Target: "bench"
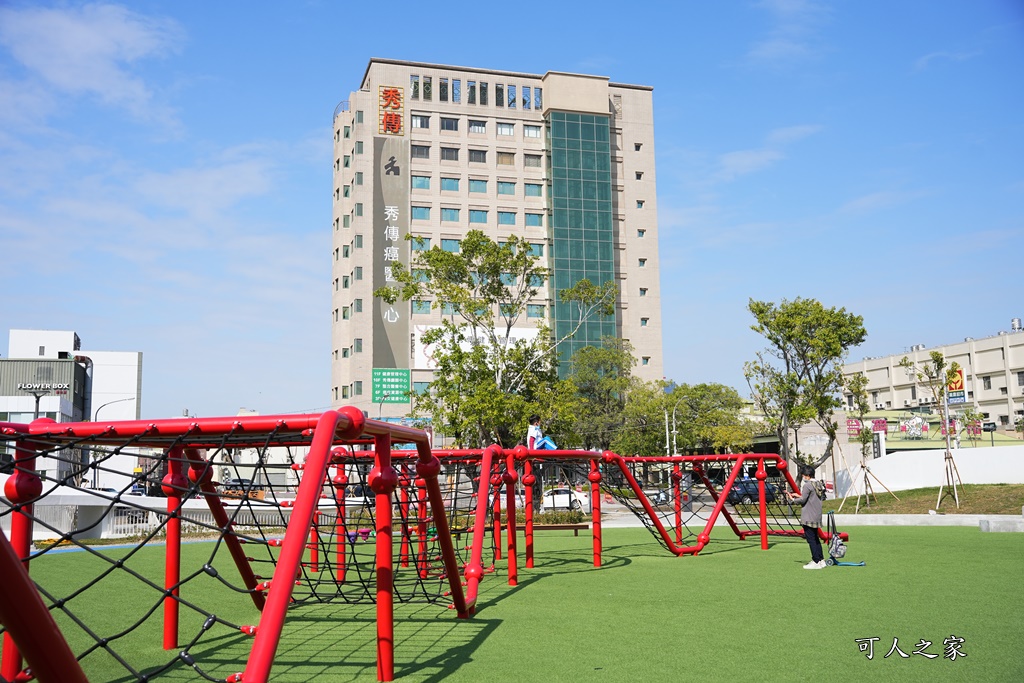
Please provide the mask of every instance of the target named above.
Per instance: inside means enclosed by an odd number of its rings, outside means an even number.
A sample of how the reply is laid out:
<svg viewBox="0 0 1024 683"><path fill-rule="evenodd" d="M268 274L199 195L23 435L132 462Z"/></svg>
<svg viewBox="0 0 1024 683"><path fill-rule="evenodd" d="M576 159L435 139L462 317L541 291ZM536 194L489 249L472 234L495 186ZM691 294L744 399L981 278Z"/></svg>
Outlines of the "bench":
<svg viewBox="0 0 1024 683"><path fill-rule="evenodd" d="M574 536L578 536L579 530L585 530L590 528L590 523L565 523L547 524L533 523L533 531L548 530L574 530Z"/></svg>

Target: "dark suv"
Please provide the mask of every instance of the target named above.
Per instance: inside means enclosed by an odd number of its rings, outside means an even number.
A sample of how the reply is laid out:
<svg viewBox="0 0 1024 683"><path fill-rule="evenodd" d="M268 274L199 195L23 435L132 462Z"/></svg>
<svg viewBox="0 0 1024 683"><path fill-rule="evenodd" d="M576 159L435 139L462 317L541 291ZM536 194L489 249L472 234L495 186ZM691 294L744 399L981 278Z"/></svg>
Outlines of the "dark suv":
<svg viewBox="0 0 1024 683"><path fill-rule="evenodd" d="M749 504L754 503L759 499L758 484L757 480L749 479L745 479L736 481L727 496L727 502L735 505L736 503ZM776 485L765 482L765 503L771 503L775 502L777 495Z"/></svg>

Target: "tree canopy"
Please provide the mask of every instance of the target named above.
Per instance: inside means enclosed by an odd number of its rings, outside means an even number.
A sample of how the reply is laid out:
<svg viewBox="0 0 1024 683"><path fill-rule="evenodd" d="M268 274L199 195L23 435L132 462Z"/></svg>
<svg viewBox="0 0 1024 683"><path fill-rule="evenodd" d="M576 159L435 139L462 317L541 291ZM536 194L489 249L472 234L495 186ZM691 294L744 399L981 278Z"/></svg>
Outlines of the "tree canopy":
<svg viewBox="0 0 1024 683"><path fill-rule="evenodd" d="M792 301L783 300L780 304L751 300L747 306L757 322L751 328L765 337L770 346L757 354L756 360L745 363L744 371L753 398L778 437L782 454L787 460L792 457L801 458L798 435L800 427L814 420L829 438L824 455L813 464L818 466L832 455L838 426L833 419L834 409L841 407L840 392L843 385L842 363L851 348L862 343L866 336L862 317L848 312L843 308L827 308L815 299L798 298Z"/></svg>

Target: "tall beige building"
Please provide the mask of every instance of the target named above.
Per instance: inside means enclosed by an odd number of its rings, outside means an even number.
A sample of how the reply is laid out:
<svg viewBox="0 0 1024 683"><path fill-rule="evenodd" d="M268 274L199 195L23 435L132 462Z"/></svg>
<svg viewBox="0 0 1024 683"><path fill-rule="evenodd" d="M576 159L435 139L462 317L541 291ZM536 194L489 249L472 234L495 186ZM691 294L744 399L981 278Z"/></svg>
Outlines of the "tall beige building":
<svg viewBox="0 0 1024 683"><path fill-rule="evenodd" d="M553 72L542 75L379 59L371 59L359 87L335 112L332 279L332 404L358 406L373 416L404 416L409 410L408 392L424 389L433 371L420 337L445 316L444 302L416 301L389 305L372 294L389 280L393 263L410 264L412 244L405 235L424 238L426 245L456 252L465 233L477 228L499 242L513 235L528 239L534 252L553 273L527 308L526 325L516 333L529 335L539 321L548 323L559 337L571 326L569 304L560 300L558 292L585 278L596 284L614 280L620 292L616 315L584 324L574 340L559 347L563 363L578 349L609 335L629 339L637 356L636 376L646 379L661 379L663 371L652 87L610 83L607 77Z"/></svg>

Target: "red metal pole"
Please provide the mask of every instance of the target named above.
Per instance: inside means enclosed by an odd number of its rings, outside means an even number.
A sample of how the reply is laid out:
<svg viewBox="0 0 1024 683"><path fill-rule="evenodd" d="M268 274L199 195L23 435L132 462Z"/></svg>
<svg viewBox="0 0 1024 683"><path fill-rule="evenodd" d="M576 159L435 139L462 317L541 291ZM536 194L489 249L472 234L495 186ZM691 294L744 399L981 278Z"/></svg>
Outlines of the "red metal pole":
<svg viewBox="0 0 1024 683"><path fill-rule="evenodd" d="M677 545L682 543L682 510L681 487L680 483L682 478L681 466L677 462L673 467L672 482L673 480L673 493L675 520L676 541Z"/></svg>
<svg viewBox="0 0 1024 683"><path fill-rule="evenodd" d="M344 471L344 464L338 464L336 474L332 481L334 485L337 504L337 516L335 524L336 562L337 567L336 574L336 582L340 584L344 583L346 576L346 561L348 549L347 544L346 503L345 498L348 478Z"/></svg>
<svg viewBox="0 0 1024 683"><path fill-rule="evenodd" d="M766 513L766 472L764 458L758 458L758 467L755 476L758 482L760 525L761 546L763 550L768 550L767 518Z"/></svg>
<svg viewBox="0 0 1024 683"><path fill-rule="evenodd" d="M517 586L517 546L516 529L517 517L515 495L515 489L519 478L515 468L514 455L510 449L506 454L506 468L502 476L502 480L505 486L506 496L506 515L507 521L506 534L508 553L508 585Z"/></svg>
<svg viewBox="0 0 1024 683"><path fill-rule="evenodd" d="M239 540L234 534L226 510L212 483L212 464L201 457L197 449L185 448L184 453L190 462L189 477L191 481L200 483L200 489L219 528L223 530L223 540L235 564L243 583L249 591L252 600L257 609L262 610L265 603L264 595L256 590L258 583Z"/></svg>
<svg viewBox="0 0 1024 683"><path fill-rule="evenodd" d="M393 612L392 495L398 483L398 475L391 464L391 434L381 434L374 437L375 465L368 478L369 485L376 495L376 587L377 609L377 672L379 681L394 681L394 633Z"/></svg>
<svg viewBox="0 0 1024 683"><path fill-rule="evenodd" d="M32 517L34 506L32 502L42 494L42 483L35 471L36 453L37 445L26 441L16 441L15 448L14 473L8 478L4 488L5 495L12 505L22 505L21 509L13 512L11 516L11 545L16 554L22 560L25 573L29 571L28 559L32 548L33 522ZM20 671L22 662L21 655L15 642L9 635L5 634L0 675L9 680L13 680Z"/></svg>
<svg viewBox="0 0 1024 683"><path fill-rule="evenodd" d="M18 677L21 672L21 654L23 653L35 679L44 682L88 683L76 658L29 577L26 566L4 534L0 530L0 621L4 626L3 678L8 681L32 679Z"/></svg>
<svg viewBox="0 0 1024 683"><path fill-rule="evenodd" d="M301 481L295 498L293 510L281 547L266 603L242 679L247 683L267 683L283 627L296 576L314 511L318 504L328 465L333 438L353 438L362 433L365 422L362 412L352 407L345 407L337 411L327 411L321 415L314 432L305 464L305 475ZM336 435L337 426L347 417L347 426Z"/></svg>
<svg viewBox="0 0 1024 683"><path fill-rule="evenodd" d="M534 513L533 496L533 488L536 481L536 477L533 473L532 462L529 460L524 460L524 475L523 480L525 491L524 499L525 533L525 552L526 554L525 565L528 569L534 567L533 511Z"/></svg>
<svg viewBox="0 0 1024 683"><path fill-rule="evenodd" d="M417 499L418 503L417 512L417 523L418 541L417 552L419 560L420 572L421 578L426 578L428 571L428 560L427 551L428 547L427 508L427 498L426 483L424 479L417 476L415 482L417 489ZM440 530L435 524L435 533L440 534ZM443 503L440 507L443 509Z"/></svg>
<svg viewBox="0 0 1024 683"><path fill-rule="evenodd" d="M722 513L728 492L730 491L742 468L743 458L740 457L733 468L724 486L723 491L727 494L716 497L714 491L709 487L716 502L703 531L698 536L698 551L704 547L708 542L710 538L710 534L717 519L718 515ZM730 524L733 528L737 535L741 535L731 518L727 516Z"/></svg>
<svg viewBox="0 0 1024 683"><path fill-rule="evenodd" d="M601 564L602 541L601 518L600 483L602 476L599 470L597 461L593 458L590 462L590 471L587 477L591 483L592 528L593 532L593 546L594 566L600 568Z"/></svg>
<svg viewBox="0 0 1024 683"><path fill-rule="evenodd" d="M410 544L410 527L408 523L410 503L409 490L410 480L407 463L401 463L402 472L399 481L400 482L399 493L401 517L400 521L401 525L401 533L399 557L401 567L408 567L409 562Z"/></svg>
<svg viewBox="0 0 1024 683"><path fill-rule="evenodd" d="M313 512L313 517L310 529L309 541L310 559L310 571L314 573L319 573L319 537L318 526L320 514L319 509Z"/></svg>
<svg viewBox="0 0 1024 683"><path fill-rule="evenodd" d="M164 600L163 646L165 650L177 649L178 644L179 605L180 586L181 526L180 516L182 501L182 493L189 484L183 474L184 449L180 446L176 446L168 451L168 471L162 482L162 491L166 497L166 506L168 517L166 528L167 532L165 551L165 588L168 593Z"/></svg>
<svg viewBox="0 0 1024 683"><path fill-rule="evenodd" d="M482 558L484 538L486 530L486 522L488 495L490 487L489 475L492 465L493 459L501 453L497 446L490 446L483 451L478 488L478 503L475 513L474 528L472 536L473 543L470 562L465 571L465 576L467 580L467 609L471 612L475 611L475 605L478 594L479 584L483 574Z"/></svg>

